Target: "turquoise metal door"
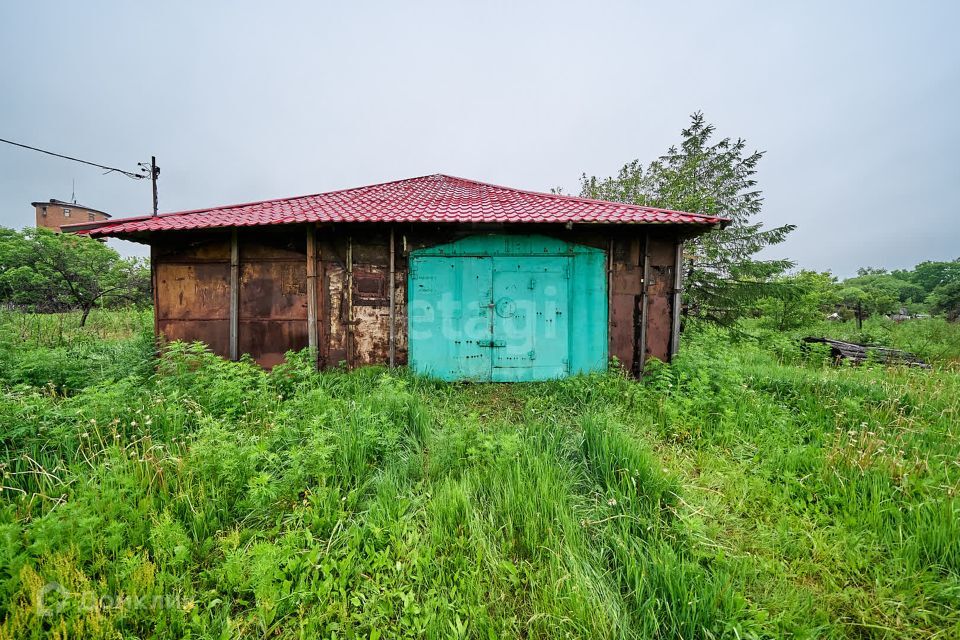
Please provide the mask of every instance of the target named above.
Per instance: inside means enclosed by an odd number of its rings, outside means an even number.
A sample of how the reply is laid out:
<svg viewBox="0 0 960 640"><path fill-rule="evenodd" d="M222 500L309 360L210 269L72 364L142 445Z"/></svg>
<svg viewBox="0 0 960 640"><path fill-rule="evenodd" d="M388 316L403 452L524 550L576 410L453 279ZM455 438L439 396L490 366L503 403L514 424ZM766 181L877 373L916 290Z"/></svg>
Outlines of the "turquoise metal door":
<svg viewBox="0 0 960 640"><path fill-rule="evenodd" d="M418 372L446 380L465 380L488 381L491 374L491 330L489 301L492 296L492 259L485 257L453 258L441 257L424 257L411 262L410 284L409 339L411 346L410 366Z"/></svg>
<svg viewBox="0 0 960 640"><path fill-rule="evenodd" d="M607 357L607 321L605 263L603 251L541 236L489 236L472 236L451 244L414 251L410 257L408 313L409 364L415 372L442 379L509 382L553 379L573 373L604 370Z"/></svg>
<svg viewBox="0 0 960 640"><path fill-rule="evenodd" d="M568 373L569 355L568 325L567 320L570 257L523 257L493 259L493 336L492 381L502 382L538 380L562 377Z"/></svg>

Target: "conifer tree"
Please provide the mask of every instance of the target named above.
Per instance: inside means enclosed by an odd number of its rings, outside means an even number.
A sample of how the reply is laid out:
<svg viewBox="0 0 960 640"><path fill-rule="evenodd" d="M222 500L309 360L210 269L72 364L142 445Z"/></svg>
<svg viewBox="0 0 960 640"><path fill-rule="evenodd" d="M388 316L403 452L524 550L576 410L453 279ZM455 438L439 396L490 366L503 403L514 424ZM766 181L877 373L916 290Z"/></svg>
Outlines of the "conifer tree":
<svg viewBox="0 0 960 640"><path fill-rule="evenodd" d="M601 179L584 175L581 180L581 196L724 217L732 220L727 227L701 236L687 243L685 248L684 279L685 300L689 313L720 324L730 324L753 308L758 300L775 293L780 285L772 280L794 264L788 260L763 260L756 256L763 248L782 242L795 226L787 225L766 229L758 219L764 201L755 178L757 166L764 152L748 152L745 140L725 138L714 142L715 127L707 122L701 112L692 114L690 126L682 130L682 142L645 167L637 160L627 163L615 176Z"/></svg>

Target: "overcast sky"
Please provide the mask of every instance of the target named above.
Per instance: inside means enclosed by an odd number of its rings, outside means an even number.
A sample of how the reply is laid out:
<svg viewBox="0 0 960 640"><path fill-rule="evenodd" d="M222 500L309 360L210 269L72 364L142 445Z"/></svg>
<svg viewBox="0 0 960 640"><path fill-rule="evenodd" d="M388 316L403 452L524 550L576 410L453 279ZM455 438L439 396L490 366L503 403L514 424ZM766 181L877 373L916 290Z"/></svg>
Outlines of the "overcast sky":
<svg viewBox="0 0 960 640"><path fill-rule="evenodd" d="M166 211L305 194L433 173L446 173L528 189L577 191L580 173L609 175L630 159L652 160L676 141L691 112L702 110L723 136L742 137L766 154L758 176L767 200L762 217L768 225L795 223L798 230L771 255L791 257L801 266L851 276L858 266L908 267L923 260L960 257L960 2L833 2L816 3L514 2L255 3L119 2L4 2L0 7L0 137L131 170L154 154L161 168L160 209ZM0 225L22 227L33 223L32 200L70 199L73 180L78 202L125 217L150 211L150 184L0 144ZM124 252L144 251L127 243Z"/></svg>

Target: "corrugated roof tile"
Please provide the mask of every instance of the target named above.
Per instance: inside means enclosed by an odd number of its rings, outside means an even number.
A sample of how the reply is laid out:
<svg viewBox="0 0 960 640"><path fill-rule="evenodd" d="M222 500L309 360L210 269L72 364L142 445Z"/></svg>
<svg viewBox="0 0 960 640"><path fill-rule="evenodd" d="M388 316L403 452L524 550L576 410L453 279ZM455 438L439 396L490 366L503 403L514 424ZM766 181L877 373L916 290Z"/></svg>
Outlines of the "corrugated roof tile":
<svg viewBox="0 0 960 640"><path fill-rule="evenodd" d="M497 223L504 222L543 223L589 223L715 225L729 222L723 218L620 203L520 190L439 174L314 195L163 214L157 216L113 220L83 232L97 237L124 236L166 231L315 222L416 222L420 223L457 222Z"/></svg>

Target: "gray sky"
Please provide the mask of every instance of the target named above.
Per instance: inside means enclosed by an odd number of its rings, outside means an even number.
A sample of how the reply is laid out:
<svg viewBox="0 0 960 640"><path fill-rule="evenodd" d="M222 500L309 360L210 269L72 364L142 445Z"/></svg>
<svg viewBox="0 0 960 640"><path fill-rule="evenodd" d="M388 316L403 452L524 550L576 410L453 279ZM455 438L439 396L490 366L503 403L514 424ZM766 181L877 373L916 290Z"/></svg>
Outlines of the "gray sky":
<svg viewBox="0 0 960 640"><path fill-rule="evenodd" d="M740 137L767 153L758 176L767 199L763 219L768 224L795 223L799 229L770 255L791 257L802 266L851 276L859 265L906 267L923 260L960 257L960 39L960 2L908 2L737 3L531 2L254 3L5 2L0 7L0 136L125 169L158 156L161 212L304 194L438 172L536 190L559 186L576 193L581 172L606 176L634 157L648 162L677 140L690 112L702 110L723 136ZM0 226L32 225L31 200L69 197L75 179L77 201L122 216L149 212L150 184L0 144ZM122 251L144 253L138 245L126 244Z"/></svg>

